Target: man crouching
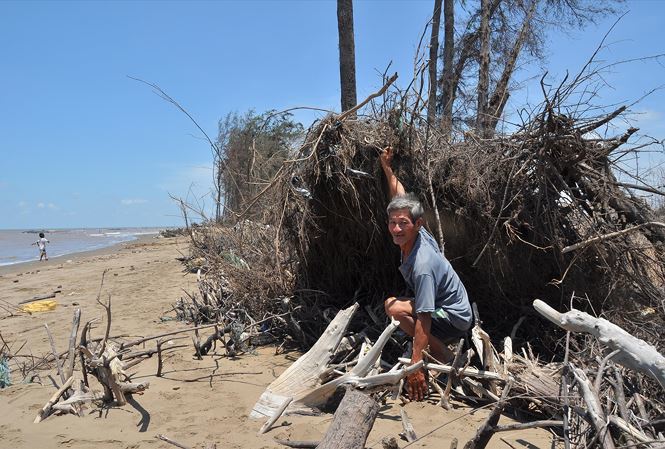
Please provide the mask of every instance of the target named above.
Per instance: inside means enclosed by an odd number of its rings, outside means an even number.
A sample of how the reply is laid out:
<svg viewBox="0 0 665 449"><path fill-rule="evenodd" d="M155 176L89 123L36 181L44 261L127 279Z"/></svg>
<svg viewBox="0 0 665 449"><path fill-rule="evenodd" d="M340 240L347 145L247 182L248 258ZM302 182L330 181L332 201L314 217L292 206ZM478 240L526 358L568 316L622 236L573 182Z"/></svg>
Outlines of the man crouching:
<svg viewBox="0 0 665 449"><path fill-rule="evenodd" d="M450 263L440 251L434 239L423 226L423 207L414 194L406 194L403 187L391 170L392 150L389 148L381 154L381 164L387 179L390 193L392 199L387 207L388 219L388 228L394 243L401 248L401 264L399 269L408 287L414 292L414 297L391 297L385 300L385 308L387 315L398 321L401 329L413 338L412 363L416 363L423 359L422 352L429 346L432 356L441 361L448 362L452 360L454 355L443 342L465 336L473 324L473 316L466 289ZM422 400L428 392L423 370L418 370L407 377L407 390L411 398L418 401Z"/></svg>

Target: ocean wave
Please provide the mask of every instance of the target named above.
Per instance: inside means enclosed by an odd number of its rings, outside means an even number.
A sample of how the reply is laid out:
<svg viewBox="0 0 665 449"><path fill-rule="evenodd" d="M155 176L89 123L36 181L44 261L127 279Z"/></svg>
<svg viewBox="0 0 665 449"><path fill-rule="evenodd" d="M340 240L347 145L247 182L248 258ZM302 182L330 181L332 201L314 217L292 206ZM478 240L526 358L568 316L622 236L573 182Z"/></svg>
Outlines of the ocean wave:
<svg viewBox="0 0 665 449"><path fill-rule="evenodd" d="M77 253L100 249L136 240L142 237L153 235L158 235L161 228L138 227L134 228L109 228L97 227L95 228L74 228L50 230L35 228L23 230L0 230L0 266L17 264L32 261L39 259L39 252L33 244L37 239L35 235L41 232L46 232L50 243L47 247L49 259Z"/></svg>

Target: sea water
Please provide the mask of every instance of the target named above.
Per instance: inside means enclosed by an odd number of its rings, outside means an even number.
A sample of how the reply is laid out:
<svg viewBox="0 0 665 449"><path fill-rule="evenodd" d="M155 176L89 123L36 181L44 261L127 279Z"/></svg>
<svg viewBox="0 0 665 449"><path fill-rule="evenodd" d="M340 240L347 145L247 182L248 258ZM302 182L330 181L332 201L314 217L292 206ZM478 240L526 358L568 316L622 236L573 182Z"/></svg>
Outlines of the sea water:
<svg viewBox="0 0 665 449"><path fill-rule="evenodd" d="M65 229L43 230L0 230L0 266L39 260L39 250L37 245L31 245L39 240L39 233L44 231L45 237L51 242L46 247L48 258L53 258L80 252L93 250L111 246L124 242L135 240L140 236L147 235L157 235L161 228L96 228L92 229Z"/></svg>

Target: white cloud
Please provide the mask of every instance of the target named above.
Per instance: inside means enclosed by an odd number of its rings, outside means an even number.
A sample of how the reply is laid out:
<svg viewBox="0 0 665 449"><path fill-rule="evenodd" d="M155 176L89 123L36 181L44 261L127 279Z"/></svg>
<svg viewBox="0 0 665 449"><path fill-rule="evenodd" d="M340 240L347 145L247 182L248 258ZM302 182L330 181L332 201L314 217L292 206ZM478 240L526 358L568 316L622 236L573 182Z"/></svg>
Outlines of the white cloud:
<svg viewBox="0 0 665 449"><path fill-rule="evenodd" d="M147 200L143 199L122 199L121 202L121 204L126 205L130 205L147 203Z"/></svg>
<svg viewBox="0 0 665 449"><path fill-rule="evenodd" d="M37 208L41 208L40 209L45 207L45 204L43 202L39 202L38 204L37 202Z"/></svg>
<svg viewBox="0 0 665 449"><path fill-rule="evenodd" d="M30 211L29 204L25 201L19 201L18 204L20 211L19 211L21 215L25 215L29 213Z"/></svg>
<svg viewBox="0 0 665 449"><path fill-rule="evenodd" d="M52 203L48 203L47 207L52 210L57 210L59 209L56 205Z"/></svg>

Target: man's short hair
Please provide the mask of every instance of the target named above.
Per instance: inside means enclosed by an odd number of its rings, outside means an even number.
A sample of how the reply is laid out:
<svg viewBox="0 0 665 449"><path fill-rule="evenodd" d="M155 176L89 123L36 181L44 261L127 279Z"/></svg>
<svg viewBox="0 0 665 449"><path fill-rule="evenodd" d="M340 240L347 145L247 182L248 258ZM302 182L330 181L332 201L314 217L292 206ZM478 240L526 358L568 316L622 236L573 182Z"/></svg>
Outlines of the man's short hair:
<svg viewBox="0 0 665 449"><path fill-rule="evenodd" d="M394 197L387 206L387 210L388 216L393 211L401 209L408 209L412 222L414 223L424 215L424 211L421 203L414 193L407 193L404 195L399 195Z"/></svg>

